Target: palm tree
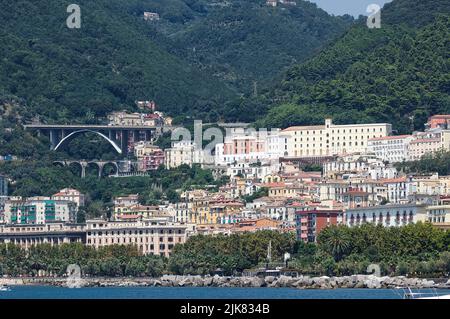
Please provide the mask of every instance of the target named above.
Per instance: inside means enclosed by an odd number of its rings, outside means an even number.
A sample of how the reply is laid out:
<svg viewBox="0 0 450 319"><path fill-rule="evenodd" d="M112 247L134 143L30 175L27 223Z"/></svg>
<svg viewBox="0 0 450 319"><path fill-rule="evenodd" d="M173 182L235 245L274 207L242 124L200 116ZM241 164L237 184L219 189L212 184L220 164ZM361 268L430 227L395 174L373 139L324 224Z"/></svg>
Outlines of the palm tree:
<svg viewBox="0 0 450 319"><path fill-rule="evenodd" d="M331 255L333 256L336 261L341 260L345 254L350 250L351 240L345 228L341 226L330 226L324 230L320 233L318 238L319 246Z"/></svg>

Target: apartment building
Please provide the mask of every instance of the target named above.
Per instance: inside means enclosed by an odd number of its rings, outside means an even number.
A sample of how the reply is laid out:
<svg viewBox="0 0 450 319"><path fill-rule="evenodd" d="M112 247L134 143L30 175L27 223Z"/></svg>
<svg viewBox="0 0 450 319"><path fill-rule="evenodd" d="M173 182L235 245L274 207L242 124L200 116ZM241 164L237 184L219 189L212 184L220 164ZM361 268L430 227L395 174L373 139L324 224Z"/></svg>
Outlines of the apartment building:
<svg viewBox="0 0 450 319"><path fill-rule="evenodd" d="M433 224L440 225L446 224L450 224L450 205L432 205L434 206L430 206L426 207L426 213L424 216L422 221L427 221Z"/></svg>
<svg viewBox="0 0 450 319"><path fill-rule="evenodd" d="M363 176L376 180L382 178L393 178L398 175L397 170L392 165L387 165L375 155L357 154L351 154L353 155L342 156L323 164L323 173L326 178L331 178L338 179L356 175Z"/></svg>
<svg viewBox="0 0 450 319"><path fill-rule="evenodd" d="M218 143L215 147L215 165L230 165L238 163L250 163L263 162L272 160L276 160L284 154L283 145L284 140L282 136L279 135L280 131L278 128L271 131L262 130L260 131L250 130L240 130L228 131L224 141L224 143Z"/></svg>
<svg viewBox="0 0 450 319"><path fill-rule="evenodd" d="M159 218L166 218L169 222L171 218L165 211L161 210L159 206L154 206L142 205L138 204L136 205L132 205L128 206L120 205L114 206L114 219L116 220L137 219L141 218L146 219L158 217Z"/></svg>
<svg viewBox="0 0 450 319"><path fill-rule="evenodd" d="M325 228L332 225L340 225L344 223L344 212L341 210L319 210L315 209L309 210L300 210L296 212L296 230L297 240L300 240L306 243L309 242L316 242L318 234Z"/></svg>
<svg viewBox="0 0 450 319"><path fill-rule="evenodd" d="M109 125L136 126L158 126L162 125L164 121L158 114L154 113L150 114L142 113L128 113L125 111L121 111L117 112L113 112L108 115Z"/></svg>
<svg viewBox="0 0 450 319"><path fill-rule="evenodd" d="M354 153L358 152L362 153L366 151L369 139L383 137L390 135L392 131L392 125L385 123L363 124L337 125L332 123L332 119L325 119L325 125L307 126L297 126L286 128L280 132L284 135L290 135L287 139L287 152L289 157L315 157L339 155Z"/></svg>
<svg viewBox="0 0 450 319"><path fill-rule="evenodd" d="M425 125L426 130L434 129L439 128L446 129L450 129L450 115L435 115L430 117Z"/></svg>
<svg viewBox="0 0 450 319"><path fill-rule="evenodd" d="M134 152L136 157L138 161L138 170L143 172L157 169L165 163L165 153L163 150L149 142L142 141L134 144Z"/></svg>
<svg viewBox="0 0 450 319"><path fill-rule="evenodd" d="M138 247L139 251L143 254L148 254L159 255L169 257L175 245L181 243L185 243L188 235L188 230L186 226L171 224L164 220L152 219L150 220L117 221L89 220L86 223L86 245L98 248L114 244L121 245L134 245Z"/></svg>
<svg viewBox="0 0 450 319"><path fill-rule="evenodd" d="M403 204L399 205L381 205L369 207L362 207L346 210L346 224L351 227L355 226L359 226L366 223L372 223L381 225L385 227L397 227L415 223L418 221L422 220L425 213L425 205L409 204Z"/></svg>
<svg viewBox="0 0 450 319"><path fill-rule="evenodd" d="M4 221L8 224L44 224L57 221L71 223L76 222L78 209L77 204L74 202L66 200L54 200L49 197L29 197L31 198L16 200L6 200L4 207Z"/></svg>
<svg viewBox="0 0 450 319"><path fill-rule="evenodd" d="M114 198L113 200L114 206L125 206L123 207L137 205L139 204L139 194L129 194L131 195L123 196L119 196Z"/></svg>
<svg viewBox="0 0 450 319"><path fill-rule="evenodd" d="M412 181L411 190L411 194L415 194L428 195L430 196L435 195L450 195L450 176L439 176L436 172L436 174L421 175L417 175L413 176Z"/></svg>
<svg viewBox="0 0 450 319"><path fill-rule="evenodd" d="M382 137L372 138L368 140L367 149L368 153L372 153L376 155L376 157L384 161L387 161L391 163L400 162L409 160L409 145L415 138L411 135L401 135L397 136L388 136Z"/></svg>
<svg viewBox="0 0 450 319"><path fill-rule="evenodd" d="M318 193L320 201L330 200L343 203L345 207L360 207L374 205L381 201L383 192L381 191L379 182L374 180L363 178L354 178L356 179L338 180L324 180L318 184Z"/></svg>
<svg viewBox="0 0 450 319"><path fill-rule="evenodd" d="M192 167L193 164L202 164L205 158L204 153L202 149L196 147L196 144L190 141L182 141L173 143L172 147L165 150L165 168L169 169L178 167L184 164Z"/></svg>
<svg viewBox="0 0 450 319"><path fill-rule="evenodd" d="M408 156L410 160L420 160L422 156L432 154L442 149L441 138L439 137L420 137L410 142L409 151L409 156Z"/></svg>
<svg viewBox="0 0 450 319"><path fill-rule="evenodd" d="M240 163L232 164L226 168L225 173L231 179L239 178L252 179L256 179L261 180L265 177L271 174L277 173L280 169L280 164L276 161L268 163L262 163L261 165L257 165L253 163Z"/></svg>
<svg viewBox="0 0 450 319"><path fill-rule="evenodd" d="M51 199L54 200L59 201L63 200L70 201L76 203L77 207L80 207L85 206L85 195L83 194L79 191L75 189L67 188L63 188L65 189L62 189L57 193L51 196Z"/></svg>
<svg viewBox="0 0 450 319"><path fill-rule="evenodd" d="M387 179L380 179L379 183L386 186L386 195L385 199L390 203L396 203L396 204L408 202L413 189L413 182L411 177L401 176L402 177Z"/></svg>

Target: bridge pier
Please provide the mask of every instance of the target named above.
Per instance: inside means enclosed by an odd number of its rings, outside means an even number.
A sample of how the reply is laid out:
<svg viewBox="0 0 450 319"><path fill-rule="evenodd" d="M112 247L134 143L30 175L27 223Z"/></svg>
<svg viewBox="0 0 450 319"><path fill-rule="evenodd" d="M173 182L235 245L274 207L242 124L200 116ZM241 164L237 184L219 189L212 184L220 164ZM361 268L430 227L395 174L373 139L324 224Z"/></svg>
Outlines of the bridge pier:
<svg viewBox="0 0 450 319"><path fill-rule="evenodd" d="M85 178L86 176L86 168L88 164L87 163L87 162L80 161L79 164L80 162L81 170L81 178Z"/></svg>
<svg viewBox="0 0 450 319"><path fill-rule="evenodd" d="M129 135L127 130L121 130L121 136L120 140L121 146L122 154L128 154L128 145Z"/></svg>
<svg viewBox="0 0 450 319"><path fill-rule="evenodd" d="M103 168L105 164L106 163L99 162L97 163L98 169L98 177L101 178L102 176Z"/></svg>
<svg viewBox="0 0 450 319"><path fill-rule="evenodd" d="M50 147L51 151L52 149L53 151L59 142L58 134L58 130L55 130L53 129L49 131L50 137L51 146Z"/></svg>

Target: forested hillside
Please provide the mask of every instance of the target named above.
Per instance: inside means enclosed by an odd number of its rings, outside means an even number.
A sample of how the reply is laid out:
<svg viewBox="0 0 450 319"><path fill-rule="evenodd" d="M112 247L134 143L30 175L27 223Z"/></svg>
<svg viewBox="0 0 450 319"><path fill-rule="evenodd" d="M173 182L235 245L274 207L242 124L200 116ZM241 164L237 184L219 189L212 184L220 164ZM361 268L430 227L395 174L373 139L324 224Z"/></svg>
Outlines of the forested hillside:
<svg viewBox="0 0 450 319"><path fill-rule="evenodd" d="M252 87L254 80L268 81L285 67L309 57L325 43L343 32L352 21L333 17L311 4L301 1L293 8L273 8L266 6L263 0L214 1L206 0L81 0L76 2L81 8L81 29L69 29L66 25L68 0L19 0L0 2L0 18L2 25L0 32L0 94L3 101L16 100L27 110L20 115L28 120L37 115L46 121L63 123L71 121L94 122L112 110L133 109L135 99L154 99L163 111L174 115L193 116L207 120L217 120L223 112L223 103L234 99L238 93ZM160 13L159 21L144 21L143 15L145 11Z"/></svg>
<svg viewBox="0 0 450 319"><path fill-rule="evenodd" d="M282 80L256 100L244 101L241 105L229 110L234 114L248 114L248 109L258 109L258 114L264 114L267 110L267 115L260 121L260 125L287 127L288 125L322 123L325 116L332 116L336 122L342 123L355 122L390 122L400 132L408 132L414 129L420 129L428 116L433 114L450 112L450 63L449 59L450 45L450 3L446 1L416 0L412 1L394 0L382 13L382 25L380 29L368 29L363 21L358 25L353 27L341 38L328 48L307 62L293 67L285 74Z"/></svg>
<svg viewBox="0 0 450 319"><path fill-rule="evenodd" d="M163 21L151 24L157 30L169 37L176 52L201 69L206 71L241 92L254 91L254 82L257 82L257 87L264 87L271 83L271 79L293 64L303 62L321 49L323 45L341 35L354 20L350 17L332 17L312 3L298 0L296 5L279 5L275 7L266 6L266 0L235 0L231 1L211 0L171 0L172 6L168 6L166 0L150 0L148 8L157 12L162 11Z"/></svg>
<svg viewBox="0 0 450 319"><path fill-rule="evenodd" d="M62 123L72 121L91 122L113 110L132 108L136 99L155 99L163 109L174 114L183 113L201 114L206 110L217 109L222 102L233 96L233 92L203 72L197 70L181 59L169 53L158 44L144 22L142 15L132 10L133 6L145 0L99 0L93 1L83 0L77 1L81 8L81 29L68 29L65 22L69 15L66 11L68 5L73 2L62 0L18 0L0 2L0 19L2 26L0 33L0 92L3 101L17 97L26 108L25 117L39 115L49 121Z"/></svg>

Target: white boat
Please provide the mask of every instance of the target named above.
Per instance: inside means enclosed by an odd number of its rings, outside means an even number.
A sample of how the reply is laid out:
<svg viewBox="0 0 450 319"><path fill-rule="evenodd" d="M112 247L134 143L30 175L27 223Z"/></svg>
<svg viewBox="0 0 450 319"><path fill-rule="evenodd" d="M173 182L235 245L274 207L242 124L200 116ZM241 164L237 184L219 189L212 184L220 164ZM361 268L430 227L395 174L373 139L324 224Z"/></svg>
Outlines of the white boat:
<svg viewBox="0 0 450 319"><path fill-rule="evenodd" d="M5 286L0 286L0 292L12 291L11 290L9 287Z"/></svg>
<svg viewBox="0 0 450 319"><path fill-rule="evenodd" d="M435 290L432 292L428 293L418 292L413 292L409 287L404 293L403 299L450 299L450 294L440 295Z"/></svg>

